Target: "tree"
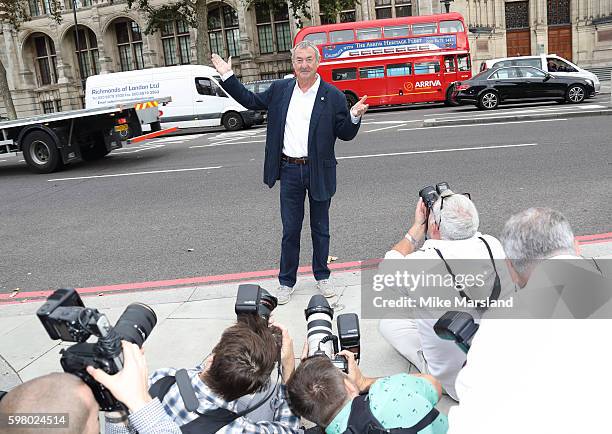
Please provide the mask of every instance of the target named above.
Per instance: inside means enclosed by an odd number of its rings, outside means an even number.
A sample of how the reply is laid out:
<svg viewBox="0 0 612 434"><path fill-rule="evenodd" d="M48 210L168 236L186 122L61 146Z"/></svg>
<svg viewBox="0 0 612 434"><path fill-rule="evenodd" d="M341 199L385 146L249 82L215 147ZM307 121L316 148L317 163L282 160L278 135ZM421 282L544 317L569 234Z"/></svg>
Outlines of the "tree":
<svg viewBox="0 0 612 434"><path fill-rule="evenodd" d="M205 0L178 0L170 4L166 4L158 6L154 6L150 4L150 0L126 0L129 8L135 7L144 13L147 21L147 25L145 31L146 34L151 34L161 30L166 23L176 20L183 20L190 26L196 29L197 33L196 44L196 59L198 64L208 64L210 52L208 33L208 7ZM311 18L308 8L308 0L289 0L289 7L293 15L301 26L300 16ZM273 8L285 3L283 0L260 0ZM254 0L239 0L247 4Z"/></svg>
<svg viewBox="0 0 612 434"><path fill-rule="evenodd" d="M0 28L6 23L10 29L19 30L21 24L29 20L30 18L28 3L22 0L0 0ZM17 116L8 82L5 66L0 57L0 91L9 119L16 119ZM51 18L58 23L61 22L61 17L60 0L49 0L50 14Z"/></svg>

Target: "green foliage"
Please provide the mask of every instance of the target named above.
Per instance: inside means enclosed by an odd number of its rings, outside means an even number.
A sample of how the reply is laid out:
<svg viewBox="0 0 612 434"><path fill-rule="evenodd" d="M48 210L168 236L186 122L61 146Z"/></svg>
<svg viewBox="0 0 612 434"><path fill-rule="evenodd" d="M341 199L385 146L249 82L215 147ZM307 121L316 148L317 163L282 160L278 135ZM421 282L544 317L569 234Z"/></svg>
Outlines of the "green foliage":
<svg viewBox="0 0 612 434"><path fill-rule="evenodd" d="M150 34L162 29L165 23L177 20L182 20L192 27L196 27L197 18L196 5L196 0L178 0L171 3L158 6L152 6L149 0L127 0L128 8L136 8L145 13L147 24L145 33ZM298 20L298 24L301 26L300 16L310 19L311 17L308 0L289 0L289 8L293 17ZM261 0L261 2L268 4L273 10L285 3L283 0ZM250 4L254 0L239 0L246 5Z"/></svg>

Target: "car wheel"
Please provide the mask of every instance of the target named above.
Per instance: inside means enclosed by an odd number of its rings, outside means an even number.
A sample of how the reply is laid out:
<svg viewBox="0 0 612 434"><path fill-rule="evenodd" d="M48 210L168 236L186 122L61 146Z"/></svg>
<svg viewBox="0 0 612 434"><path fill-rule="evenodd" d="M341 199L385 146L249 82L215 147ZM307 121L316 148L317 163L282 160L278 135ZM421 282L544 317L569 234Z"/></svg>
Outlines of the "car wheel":
<svg viewBox="0 0 612 434"><path fill-rule="evenodd" d="M97 139L94 143L81 147L81 158L85 161L93 161L98 160L103 158L111 152L107 149L103 139Z"/></svg>
<svg viewBox="0 0 612 434"><path fill-rule="evenodd" d="M63 164L60 154L52 137L44 131L33 131L26 136L23 140L22 147L23 156L29 167L33 171L39 173L51 173L61 168Z"/></svg>
<svg viewBox="0 0 612 434"><path fill-rule="evenodd" d="M484 110L492 110L496 109L499 105L499 98L497 94L492 91L487 91L481 95L479 99L478 107Z"/></svg>
<svg viewBox="0 0 612 434"><path fill-rule="evenodd" d="M244 125L243 120L239 113L235 112L229 112L224 115L222 121L223 125L227 131L237 131L242 129Z"/></svg>
<svg viewBox="0 0 612 434"><path fill-rule="evenodd" d="M566 96L566 100L571 103L579 103L583 102L586 96L585 88L581 85L576 84L570 86L567 92Z"/></svg>
<svg viewBox="0 0 612 434"><path fill-rule="evenodd" d="M447 90L444 104L447 106L458 106L459 104L457 100L452 98L453 93L455 89L455 85L453 83Z"/></svg>

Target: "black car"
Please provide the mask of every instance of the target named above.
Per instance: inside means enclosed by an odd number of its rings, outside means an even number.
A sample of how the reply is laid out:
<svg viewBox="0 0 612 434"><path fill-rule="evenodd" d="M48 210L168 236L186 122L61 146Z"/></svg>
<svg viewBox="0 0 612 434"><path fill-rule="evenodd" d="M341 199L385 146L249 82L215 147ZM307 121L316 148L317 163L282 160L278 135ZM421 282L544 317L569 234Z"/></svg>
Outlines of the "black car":
<svg viewBox="0 0 612 434"><path fill-rule="evenodd" d="M572 103L581 103L587 98L595 95L594 83L590 80L577 77L556 76L534 67L526 66L511 66L484 71L468 80L457 83L452 97L460 104L474 104L481 109L486 110L496 109L501 103L546 100L555 100Z"/></svg>

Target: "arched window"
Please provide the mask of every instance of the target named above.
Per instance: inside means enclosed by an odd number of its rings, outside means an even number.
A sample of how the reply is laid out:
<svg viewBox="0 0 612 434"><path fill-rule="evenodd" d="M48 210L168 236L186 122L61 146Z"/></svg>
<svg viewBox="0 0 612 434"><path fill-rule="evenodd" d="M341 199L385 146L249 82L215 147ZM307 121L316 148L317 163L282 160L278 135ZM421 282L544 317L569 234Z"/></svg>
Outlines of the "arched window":
<svg viewBox="0 0 612 434"><path fill-rule="evenodd" d="M255 9L259 46L259 50L261 54L266 54L275 52L284 52L289 51L292 45L292 40L289 23L289 15L288 6L285 2L271 9L268 3L255 3Z"/></svg>
<svg viewBox="0 0 612 434"><path fill-rule="evenodd" d="M208 24L211 53L216 53L225 58L228 56L238 56L240 51L239 40L238 17L237 12L228 5L223 4L209 7L208 16Z"/></svg>
<svg viewBox="0 0 612 434"><path fill-rule="evenodd" d="M164 55L165 65L170 66L181 64L190 64L190 38L188 25L183 20L175 20L164 24L162 28L161 35Z"/></svg>
<svg viewBox="0 0 612 434"><path fill-rule="evenodd" d="M100 70L98 50L97 39L95 34L91 29L84 27L78 27L78 35L79 47L77 47L77 39L75 30L73 30L74 47L76 55L77 64L76 65L78 73L81 74L81 71L78 64L80 57L82 72L82 79L98 74Z"/></svg>
<svg viewBox="0 0 612 434"><path fill-rule="evenodd" d="M36 66L36 72L39 85L43 86L57 83L57 77L56 54L54 43L49 36L39 33L32 35Z"/></svg>
<svg viewBox="0 0 612 434"><path fill-rule="evenodd" d="M119 53L120 65L121 71L126 71L142 69L144 68L142 36L141 31L137 23L131 20L118 21L114 25Z"/></svg>

